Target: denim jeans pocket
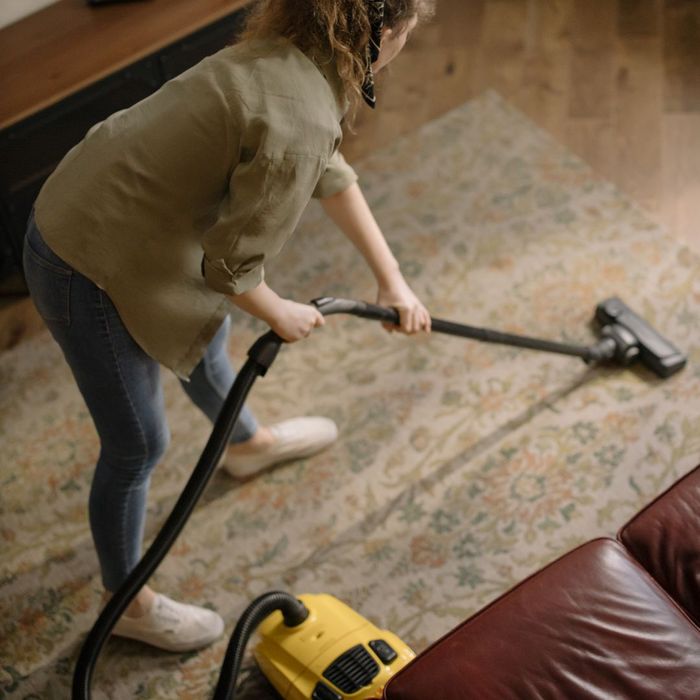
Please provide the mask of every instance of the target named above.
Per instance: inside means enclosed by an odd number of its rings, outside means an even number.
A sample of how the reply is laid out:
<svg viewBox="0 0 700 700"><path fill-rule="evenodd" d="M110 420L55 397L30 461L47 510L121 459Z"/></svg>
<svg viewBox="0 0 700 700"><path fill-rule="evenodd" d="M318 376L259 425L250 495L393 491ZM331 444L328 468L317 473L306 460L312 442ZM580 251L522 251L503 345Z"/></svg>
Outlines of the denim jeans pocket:
<svg viewBox="0 0 700 700"><path fill-rule="evenodd" d="M68 326L70 322L70 292L73 269L55 255L41 238L37 229L30 228L24 241L23 262L25 275L30 293L40 315L47 322L55 323Z"/></svg>

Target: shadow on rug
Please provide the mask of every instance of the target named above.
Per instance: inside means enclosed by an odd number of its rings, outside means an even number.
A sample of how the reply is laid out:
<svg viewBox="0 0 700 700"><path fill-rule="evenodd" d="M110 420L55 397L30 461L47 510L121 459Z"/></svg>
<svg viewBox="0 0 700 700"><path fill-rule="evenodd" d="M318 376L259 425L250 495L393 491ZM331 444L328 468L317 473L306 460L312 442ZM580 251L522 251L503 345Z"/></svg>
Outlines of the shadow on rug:
<svg viewBox="0 0 700 700"><path fill-rule="evenodd" d="M586 539L615 532L635 510L700 461L700 258L667 238L644 212L490 91L357 164L365 193L412 286L436 316L545 338L588 343L595 337L590 322L597 301L618 294L691 357L686 370L664 382L645 370L590 369L575 359L437 336L415 339L386 334L377 323L335 316L308 341L284 348L271 372L256 385L250 403L263 421L301 414L327 414L340 425L340 440L326 453L282 467L242 486L217 473L188 526L155 576L154 586L175 598L213 607L225 617L229 634L248 600L270 588L332 593L419 650L534 570ZM67 698L77 651L96 615L101 586L87 521L87 494L98 446L91 422L56 344L45 334L0 357L2 462L0 500L0 698ZM228 639L224 639L199 654L171 655L123 639L109 642L98 665L92 691L95 699L209 698ZM372 279L360 258L313 204L288 248L268 271L268 282L280 293L301 301L324 295L375 300ZM166 517L208 437L209 427L169 375L164 382L173 443L152 481L147 536L152 537ZM263 326L237 313L231 352L239 363ZM242 699L273 697L248 657Z"/></svg>

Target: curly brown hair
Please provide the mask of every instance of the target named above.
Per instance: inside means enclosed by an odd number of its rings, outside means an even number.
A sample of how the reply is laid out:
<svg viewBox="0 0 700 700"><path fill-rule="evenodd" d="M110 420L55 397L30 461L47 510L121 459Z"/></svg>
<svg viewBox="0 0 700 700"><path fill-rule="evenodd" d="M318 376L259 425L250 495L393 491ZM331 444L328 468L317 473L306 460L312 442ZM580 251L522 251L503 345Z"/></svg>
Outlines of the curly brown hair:
<svg viewBox="0 0 700 700"><path fill-rule="evenodd" d="M370 25L366 0L259 0L250 11L242 38L258 38L276 35L284 36L291 41L302 51L314 59L321 61L333 56L348 99L360 96L366 69L366 50L370 36ZM409 21L416 15L421 22L433 14L436 0L385 0L384 26L394 29Z"/></svg>

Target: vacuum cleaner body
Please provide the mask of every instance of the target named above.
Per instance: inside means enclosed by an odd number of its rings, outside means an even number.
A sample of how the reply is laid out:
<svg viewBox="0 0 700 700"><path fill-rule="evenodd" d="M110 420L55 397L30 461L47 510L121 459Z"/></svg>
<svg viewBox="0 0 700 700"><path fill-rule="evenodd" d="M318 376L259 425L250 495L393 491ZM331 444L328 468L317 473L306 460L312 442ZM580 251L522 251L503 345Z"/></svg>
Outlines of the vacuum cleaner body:
<svg viewBox="0 0 700 700"><path fill-rule="evenodd" d="M324 594L298 596L311 613L303 623L295 627L286 627L281 612L274 612L263 621L258 629L261 639L254 651L258 666L284 700L365 700L381 698L382 691L390 677L415 657L414 652L393 633L380 629L336 598Z"/></svg>

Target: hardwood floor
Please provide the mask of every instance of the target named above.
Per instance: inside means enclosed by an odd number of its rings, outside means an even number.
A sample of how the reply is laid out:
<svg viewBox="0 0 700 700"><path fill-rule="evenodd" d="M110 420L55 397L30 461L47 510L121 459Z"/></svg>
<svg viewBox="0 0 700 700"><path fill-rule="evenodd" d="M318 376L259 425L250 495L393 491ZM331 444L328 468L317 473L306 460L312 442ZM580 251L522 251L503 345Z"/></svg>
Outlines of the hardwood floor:
<svg viewBox="0 0 700 700"><path fill-rule="evenodd" d="M700 252L700 3L695 0L439 0L436 19L416 31L402 54L380 79L377 112L361 109L354 134L347 134L343 149L350 162L490 88L495 90L635 200L676 239ZM0 308L0 349L10 347L42 326L29 300Z"/></svg>
<svg viewBox="0 0 700 700"><path fill-rule="evenodd" d="M439 0L435 21L417 30L404 51L383 77L378 93L380 105L375 114L363 109L355 127L358 134L346 136L345 151L350 160L458 105L487 89L493 89L635 200L676 239L700 251L700 4L695 0Z"/></svg>

